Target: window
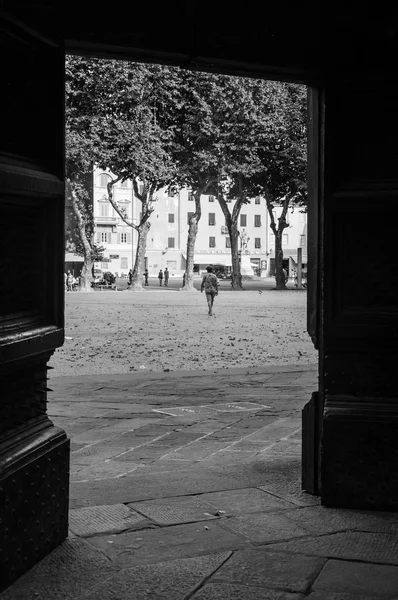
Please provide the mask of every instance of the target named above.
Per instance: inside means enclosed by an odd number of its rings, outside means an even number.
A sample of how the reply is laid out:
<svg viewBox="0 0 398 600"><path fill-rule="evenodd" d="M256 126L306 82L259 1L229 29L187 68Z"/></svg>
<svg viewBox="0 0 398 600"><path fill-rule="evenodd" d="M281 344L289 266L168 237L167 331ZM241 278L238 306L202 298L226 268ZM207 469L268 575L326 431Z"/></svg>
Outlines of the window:
<svg viewBox="0 0 398 600"><path fill-rule="evenodd" d="M108 175L106 174L101 174L100 177L100 186L102 187L106 187L109 180L110 179Z"/></svg>
<svg viewBox="0 0 398 600"><path fill-rule="evenodd" d="M254 226L257 227L261 227L261 215L254 215Z"/></svg>
<svg viewBox="0 0 398 600"><path fill-rule="evenodd" d="M168 248L175 248L175 238L173 237L169 237L168 240Z"/></svg>
<svg viewBox="0 0 398 600"><path fill-rule="evenodd" d="M108 215L109 206L107 202L101 202L100 207L100 216L103 217L107 217Z"/></svg>
<svg viewBox="0 0 398 600"><path fill-rule="evenodd" d="M260 198L258 195L255 199L255 204L259 205L260 203Z"/></svg>
<svg viewBox="0 0 398 600"><path fill-rule="evenodd" d="M209 202L213 202L215 201L215 197L213 195L209 195Z"/></svg>
<svg viewBox="0 0 398 600"><path fill-rule="evenodd" d="M126 180L121 182L120 183L120 187L123 188L127 188L128 186L128 181Z"/></svg>
<svg viewBox="0 0 398 600"><path fill-rule="evenodd" d="M110 245L111 241L111 234L104 231L100 231L102 232L99 235L99 242L107 244L108 242Z"/></svg>
<svg viewBox="0 0 398 600"><path fill-rule="evenodd" d="M194 200L194 196L193 192L188 192L188 201L192 201Z"/></svg>
<svg viewBox="0 0 398 600"><path fill-rule="evenodd" d="M241 214L240 217L240 226L242 227L246 227L247 225L247 215L245 214Z"/></svg>
<svg viewBox="0 0 398 600"><path fill-rule="evenodd" d="M288 243L288 234L283 234L282 237L282 245L287 245Z"/></svg>
<svg viewBox="0 0 398 600"><path fill-rule="evenodd" d="M231 248L231 241L229 236L225 238L225 243L226 241L225 247L227 248Z"/></svg>
<svg viewBox="0 0 398 600"><path fill-rule="evenodd" d="M174 197L175 193L174 195L174 190L172 189L168 189L168 197Z"/></svg>
<svg viewBox="0 0 398 600"><path fill-rule="evenodd" d="M221 234L228 234L228 228L225 224L224 226L221 226Z"/></svg>
<svg viewBox="0 0 398 600"><path fill-rule="evenodd" d="M301 212L299 213L300 215L299 222L302 223L306 223L306 213Z"/></svg>
<svg viewBox="0 0 398 600"><path fill-rule="evenodd" d="M190 218L196 213L193 212L188 212L187 215L187 224L189 225Z"/></svg>
<svg viewBox="0 0 398 600"><path fill-rule="evenodd" d="M127 243L127 233L121 233L120 236L120 242L123 243Z"/></svg>
<svg viewBox="0 0 398 600"><path fill-rule="evenodd" d="M306 236L304 235L300 235L300 247L304 247L306 245L305 240Z"/></svg>
<svg viewBox="0 0 398 600"><path fill-rule="evenodd" d="M167 261L167 267L170 271L173 270L177 270L177 261Z"/></svg>
<svg viewBox="0 0 398 600"><path fill-rule="evenodd" d="M101 262L101 267L99 267L103 270L108 271L109 266L108 263L109 262Z"/></svg>
<svg viewBox="0 0 398 600"><path fill-rule="evenodd" d="M168 222L170 223L174 223L174 219L175 215L173 213L169 213L168 216Z"/></svg>
<svg viewBox="0 0 398 600"><path fill-rule="evenodd" d="M121 257L121 269L127 269L128 267L128 258L126 257Z"/></svg>
<svg viewBox="0 0 398 600"><path fill-rule="evenodd" d="M216 246L216 238L214 236L210 236L209 239L209 247L211 248L215 248Z"/></svg>
<svg viewBox="0 0 398 600"><path fill-rule="evenodd" d="M208 218L208 222L209 226L215 226L216 222L215 217L215 213L209 213Z"/></svg>
<svg viewBox="0 0 398 600"><path fill-rule="evenodd" d="M255 238L255 247L256 249L260 249L261 247L261 238Z"/></svg>

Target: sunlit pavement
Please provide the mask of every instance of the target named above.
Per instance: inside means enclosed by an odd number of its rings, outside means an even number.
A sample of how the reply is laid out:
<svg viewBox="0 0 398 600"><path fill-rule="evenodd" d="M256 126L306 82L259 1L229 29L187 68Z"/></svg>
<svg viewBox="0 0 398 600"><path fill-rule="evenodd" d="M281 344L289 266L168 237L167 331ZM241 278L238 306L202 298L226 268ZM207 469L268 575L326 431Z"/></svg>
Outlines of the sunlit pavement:
<svg viewBox="0 0 398 600"><path fill-rule="evenodd" d="M322 508L318 498L301 491L301 409L317 386L315 365L292 368L236 369L231 370L89 376L51 378L49 413L55 424L65 428L71 440L70 538L0 596L2 600L60 600L138 600L149 598L169 600L252 599L366 600L398 597L398 514Z"/></svg>

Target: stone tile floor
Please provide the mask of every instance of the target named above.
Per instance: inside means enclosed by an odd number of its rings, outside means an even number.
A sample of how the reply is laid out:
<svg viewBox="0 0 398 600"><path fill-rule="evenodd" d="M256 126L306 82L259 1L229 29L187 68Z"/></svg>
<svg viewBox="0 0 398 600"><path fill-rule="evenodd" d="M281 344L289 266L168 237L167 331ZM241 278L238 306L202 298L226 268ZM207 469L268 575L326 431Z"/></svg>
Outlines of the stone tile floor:
<svg viewBox="0 0 398 600"><path fill-rule="evenodd" d="M139 600L147 598L158 600L277 600L349 600L398 599L398 513L330 509L320 506L320 499L301 491L301 409L316 387L316 367L299 368L239 369L209 373L190 372L53 378L49 385L54 391L48 407L53 422L65 429L71 439L70 537L64 543L0 595L0 600Z"/></svg>

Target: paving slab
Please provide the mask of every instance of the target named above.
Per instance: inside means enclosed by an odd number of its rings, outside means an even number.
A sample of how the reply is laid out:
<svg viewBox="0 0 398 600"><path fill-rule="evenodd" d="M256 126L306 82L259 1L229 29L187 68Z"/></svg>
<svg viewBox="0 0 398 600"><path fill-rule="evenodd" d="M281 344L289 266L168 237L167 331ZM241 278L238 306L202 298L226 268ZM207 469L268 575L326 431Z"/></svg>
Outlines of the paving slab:
<svg viewBox="0 0 398 600"><path fill-rule="evenodd" d="M248 547L250 543L240 536L224 528L218 526L218 522L212 521L202 522L151 529L115 535L101 536L88 538L90 543L109 557L113 565L122 568L159 562L180 558L197 556L241 548Z"/></svg>
<svg viewBox="0 0 398 600"><path fill-rule="evenodd" d="M264 448L261 454L267 456L283 456L281 457L292 456L301 457L302 451L302 445L301 440L293 439L288 439L275 442L275 443Z"/></svg>
<svg viewBox="0 0 398 600"><path fill-rule="evenodd" d="M348 532L325 535L275 544L272 545L273 550L287 551L293 553L304 553L309 555L377 563L389 565L398 565L398 534L376 533L353 531Z"/></svg>
<svg viewBox="0 0 398 600"><path fill-rule="evenodd" d="M310 531L317 534L331 533L343 530L351 530L355 529L361 531L394 533L398 534L398 513L375 511L366 511L350 509L333 509L322 506L299 508L293 511L286 512L285 516L295 521Z"/></svg>
<svg viewBox="0 0 398 600"><path fill-rule="evenodd" d="M356 594L346 593L339 593L322 591L318 593L314 592L305 597L308 600L382 600L383 597L377 596L372 595L372 596L360 594L360 595ZM398 600L398 596L390 597L389 595L388 600ZM385 596L384 595L385 600L387 600Z"/></svg>
<svg viewBox="0 0 398 600"><path fill-rule="evenodd" d="M244 515L249 513L266 512L284 510L292 508L292 504L256 488L247 488L245 489L232 490L202 494L200 497L201 500L214 506L215 509L224 511L226 516L237 515Z"/></svg>
<svg viewBox="0 0 398 600"><path fill-rule="evenodd" d="M71 509L85 506L122 503L168 497L251 487L260 487L266 480L265 474L266 468L262 463L261 468L255 465L250 468L242 465L214 466L203 467L203 463L198 463L197 467L188 469L184 468L173 471L159 471L155 479L151 472L141 474L139 469L132 474L117 480L117 487L113 479L105 479L101 481L81 482L72 482L70 490ZM275 465L272 461L273 474L276 474ZM272 480L272 471L269 476Z"/></svg>
<svg viewBox="0 0 398 600"><path fill-rule="evenodd" d="M0 595L1 600L80 600L81 596L95 585L111 576L114 570L110 560L101 552L86 542L77 538L66 541L21 577L11 586Z"/></svg>
<svg viewBox="0 0 398 600"><path fill-rule="evenodd" d="M141 513L159 525L171 525L201 521L205 521L219 518L219 515L215 515L216 509L211 503L202 500L203 496L185 496L174 498L165 498L144 502L132 503L127 506Z"/></svg>
<svg viewBox="0 0 398 600"><path fill-rule="evenodd" d="M74 534L83 537L92 535L112 533L151 527L152 523L140 514L122 504L116 504L118 505L88 507L69 511L69 527Z"/></svg>
<svg viewBox="0 0 398 600"><path fill-rule="evenodd" d="M398 597L398 567L382 565L367 564L356 562L350 562L334 560L329 560L313 585L313 591L319 595L327 592L342 593L349 593L360 597L371 596L381 598L387 598Z"/></svg>
<svg viewBox="0 0 398 600"><path fill-rule="evenodd" d="M201 588L199 591L192 596L192 600L301 600L304 595L277 590L268 590L255 587L251 587L235 584L225 584L221 583L215 584L210 583Z"/></svg>
<svg viewBox="0 0 398 600"><path fill-rule="evenodd" d="M260 549L237 551L214 575L209 582L214 583L222 582L271 589L278 589L290 592L303 593L309 590L310 586L321 570L325 563L326 559L301 555L292 558L289 554Z"/></svg>
<svg viewBox="0 0 398 600"><path fill-rule="evenodd" d="M220 450L203 459L202 462L203 465L215 466L220 464L227 465L231 465L244 463L248 462L250 458L254 457L257 453L252 451L238 450Z"/></svg>
<svg viewBox="0 0 398 600"><path fill-rule="evenodd" d="M136 567L122 570L98 585L90 592L82 596L80 600L184 600L198 585L224 562L230 556L228 552L199 557L173 560L152 565Z"/></svg>
<svg viewBox="0 0 398 600"><path fill-rule="evenodd" d="M229 518L223 522L223 526L247 538L253 544L271 543L278 540L287 540L298 537L308 536L308 531L295 522L289 519L282 514L266 512L262 513L247 514Z"/></svg>
<svg viewBox="0 0 398 600"><path fill-rule="evenodd" d="M136 471L140 465L132 462L127 463L119 462L108 459L105 461L91 465L86 465L74 466L74 469L79 469L74 472L71 471L71 482L85 482L97 480L102 480L106 478L118 478L129 474Z"/></svg>

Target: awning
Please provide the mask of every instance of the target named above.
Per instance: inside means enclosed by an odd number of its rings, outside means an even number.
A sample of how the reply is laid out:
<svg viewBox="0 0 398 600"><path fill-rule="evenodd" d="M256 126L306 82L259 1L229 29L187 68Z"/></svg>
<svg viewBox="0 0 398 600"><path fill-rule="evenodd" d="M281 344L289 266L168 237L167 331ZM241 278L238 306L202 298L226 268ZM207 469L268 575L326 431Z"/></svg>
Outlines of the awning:
<svg viewBox="0 0 398 600"><path fill-rule="evenodd" d="M205 265L211 265L232 266L232 260L230 254L226 255L219 254L194 254L194 264Z"/></svg>
<svg viewBox="0 0 398 600"><path fill-rule="evenodd" d="M78 256L72 253L66 253L65 256L65 262L84 262L84 258L80 256Z"/></svg>

